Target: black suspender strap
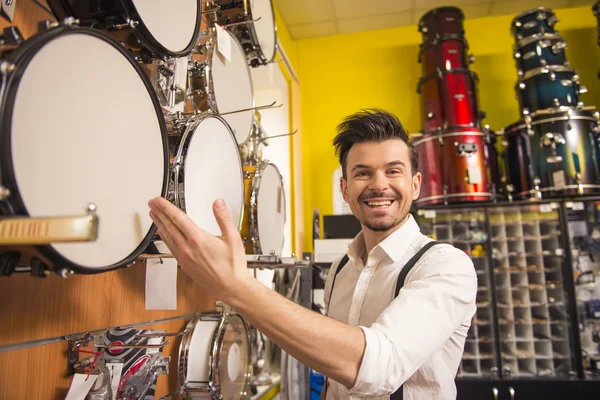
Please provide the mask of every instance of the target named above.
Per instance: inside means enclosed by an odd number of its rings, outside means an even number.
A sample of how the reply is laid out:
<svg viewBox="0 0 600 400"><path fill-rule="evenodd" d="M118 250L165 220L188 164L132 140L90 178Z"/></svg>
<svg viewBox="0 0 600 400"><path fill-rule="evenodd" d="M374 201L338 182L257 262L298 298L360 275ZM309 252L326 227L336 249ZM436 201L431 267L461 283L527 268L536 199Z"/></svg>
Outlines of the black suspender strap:
<svg viewBox="0 0 600 400"><path fill-rule="evenodd" d="M404 285L407 276L410 271L427 251L440 242L432 241L424 245L403 267L398 277L394 297L395 298L399 295L400 291ZM348 263L349 259L347 255L345 255L340 262L335 272L329 296L329 302L331 299L335 283L335 279L344 266ZM403 400L403 386L400 386L400 388L390 396L390 400Z"/></svg>
<svg viewBox="0 0 600 400"><path fill-rule="evenodd" d="M346 253L338 265L338 267L335 272L334 275L330 292L329 297L329 301L331 301L333 290L335 284L335 280L337 276L344 266L348 263L349 259L348 255Z"/></svg>

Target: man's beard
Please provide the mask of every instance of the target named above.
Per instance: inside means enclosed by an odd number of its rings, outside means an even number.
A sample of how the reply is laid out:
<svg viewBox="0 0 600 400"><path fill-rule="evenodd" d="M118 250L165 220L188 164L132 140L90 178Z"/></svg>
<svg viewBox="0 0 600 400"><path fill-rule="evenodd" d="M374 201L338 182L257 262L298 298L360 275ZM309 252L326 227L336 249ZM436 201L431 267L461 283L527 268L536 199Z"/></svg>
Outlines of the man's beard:
<svg viewBox="0 0 600 400"><path fill-rule="evenodd" d="M389 230L397 226L403 222L407 214L402 215L398 214L391 216L391 221L383 221L373 222L369 221L365 218L360 218L360 223L372 231L379 232L384 232ZM372 200L379 198L393 198L395 203L397 203L399 213L402 211L399 209L402 198L399 193L394 191L392 194L380 193L373 195L363 195L359 196L359 203L362 202Z"/></svg>

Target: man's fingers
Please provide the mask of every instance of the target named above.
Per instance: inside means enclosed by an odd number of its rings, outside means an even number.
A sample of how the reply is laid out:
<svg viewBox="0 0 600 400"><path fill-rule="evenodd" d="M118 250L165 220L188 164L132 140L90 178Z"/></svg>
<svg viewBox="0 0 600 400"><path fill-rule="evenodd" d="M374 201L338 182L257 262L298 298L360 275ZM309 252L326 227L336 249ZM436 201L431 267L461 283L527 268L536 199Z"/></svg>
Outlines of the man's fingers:
<svg viewBox="0 0 600 400"><path fill-rule="evenodd" d="M223 236L229 238L233 238L239 235L238 228L234 225L232 221L231 216L223 199L217 199L213 204L213 211L218 224L221 230Z"/></svg>
<svg viewBox="0 0 600 400"><path fill-rule="evenodd" d="M180 254L181 247L185 245L185 238L179 230L168 218L165 214L159 211L155 212L151 210L149 214L154 223L157 225L162 240L176 257Z"/></svg>
<svg viewBox="0 0 600 400"><path fill-rule="evenodd" d="M164 214L181 232L186 237L191 237L196 233L197 227L189 217L181 210L167 200L161 197L150 200L148 204L151 210L160 216L160 213Z"/></svg>

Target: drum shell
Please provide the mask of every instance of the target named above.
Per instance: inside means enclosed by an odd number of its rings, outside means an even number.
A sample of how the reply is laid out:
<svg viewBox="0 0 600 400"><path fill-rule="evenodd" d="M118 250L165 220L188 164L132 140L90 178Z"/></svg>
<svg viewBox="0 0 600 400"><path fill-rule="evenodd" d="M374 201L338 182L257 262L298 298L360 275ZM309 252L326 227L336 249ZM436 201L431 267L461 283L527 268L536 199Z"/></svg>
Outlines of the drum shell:
<svg viewBox="0 0 600 400"><path fill-rule="evenodd" d="M551 108L555 108L559 106L574 107L578 105L579 101L579 83L573 70L566 68L562 68L559 70L546 69L545 72L538 70L529 71L529 75L525 74L524 79L517 83L515 88L519 101L520 108L529 110L530 113L540 110Z"/></svg>
<svg viewBox="0 0 600 400"><path fill-rule="evenodd" d="M423 129L425 133L436 133L441 130L444 124L444 118L440 101L440 80L437 73L421 78L417 91L419 93L421 101L421 116L423 124Z"/></svg>
<svg viewBox="0 0 600 400"><path fill-rule="evenodd" d="M537 35L547 33L555 33L555 29L554 26L557 21L555 14L551 10L541 7L533 9L527 10L517 15L511 22L511 32L516 39L519 40L533 35Z"/></svg>
<svg viewBox="0 0 600 400"><path fill-rule="evenodd" d="M464 22L464 15L461 9L456 7L440 7L429 11L421 17L418 26L419 31L423 34L423 43L426 44L433 42L437 37L449 34L460 35L461 37L464 33L463 20Z"/></svg>
<svg viewBox="0 0 600 400"><path fill-rule="evenodd" d="M518 70L524 73L528 71L548 65L568 66L564 48L565 44L564 40L559 35L544 35L538 39L531 41L522 41L518 46L515 56ZM554 45L556 50L552 49Z"/></svg>
<svg viewBox="0 0 600 400"><path fill-rule="evenodd" d="M441 79L440 90L444 122L446 128L479 127L480 115L478 108L477 100L476 83L478 80L476 73L469 70L452 70L448 71L443 71Z"/></svg>
<svg viewBox="0 0 600 400"><path fill-rule="evenodd" d="M468 58L467 53L468 45L465 39L461 37L447 35L440 38L433 43L425 46L421 46L422 49L419 55L419 61L422 65L422 76L426 76L432 74L439 68L442 70L465 69L468 67Z"/></svg>
<svg viewBox="0 0 600 400"><path fill-rule="evenodd" d="M191 52L199 35L202 13L200 0L198 4L195 29L189 44L180 51L173 51L168 49L155 39L140 17L134 5L127 1L104 1L100 2L88 0L48 0L48 4L57 19L61 20L71 16L77 18L84 24L89 25L112 36L131 50L143 52L147 50L155 57L161 58L170 57L183 57ZM135 28L126 27L118 30L108 29L107 25L112 19L113 23L125 24L130 20L138 21L139 25ZM149 61L150 56L145 60Z"/></svg>
<svg viewBox="0 0 600 400"><path fill-rule="evenodd" d="M546 197L554 197L566 194L575 195L579 194L600 193L600 186L598 166L599 147L596 132L599 123L590 111L570 111L570 117L566 111L550 114L534 115L532 125L535 134L532 138L532 147L538 149L534 154L534 164L537 160L538 173L541 183L542 191ZM555 151L549 146L542 144L544 136L550 134L561 134L567 142L563 145L558 145ZM564 181L565 189L561 190L555 188L554 172L564 170ZM561 162L552 163L548 160L555 154L562 158ZM576 188L578 184L583 185L581 189Z"/></svg>
<svg viewBox="0 0 600 400"><path fill-rule="evenodd" d="M507 184L511 186L510 194L513 199L524 199L535 196L533 180L535 175L530 146L530 139L527 132L527 128L522 120L506 128L502 138L505 149L503 156L503 161L506 174L506 178Z"/></svg>
<svg viewBox="0 0 600 400"><path fill-rule="evenodd" d="M468 130L446 131L441 135L442 144L443 177L448 203L457 203L469 201L489 201L494 199L494 188L490 174L490 168L489 133L479 129ZM460 151L466 148L472 151Z"/></svg>
<svg viewBox="0 0 600 400"><path fill-rule="evenodd" d="M418 155L419 165L419 171L422 176L422 181L419 198L415 202L420 205L430 205L442 203L444 199L442 161L442 150L438 134L416 134L410 136Z"/></svg>

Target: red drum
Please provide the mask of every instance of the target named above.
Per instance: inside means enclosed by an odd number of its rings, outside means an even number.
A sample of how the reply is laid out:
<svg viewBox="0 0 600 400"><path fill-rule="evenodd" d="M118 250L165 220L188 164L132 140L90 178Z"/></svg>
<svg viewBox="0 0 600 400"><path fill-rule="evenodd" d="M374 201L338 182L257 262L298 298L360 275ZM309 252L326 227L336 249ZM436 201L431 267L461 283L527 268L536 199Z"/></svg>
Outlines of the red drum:
<svg viewBox="0 0 600 400"><path fill-rule="evenodd" d="M476 72L465 69L456 69L442 72L440 90L444 123L444 129L449 128L479 127L480 115L478 108L477 96L475 84L479 81Z"/></svg>
<svg viewBox="0 0 600 400"><path fill-rule="evenodd" d="M416 203L420 205L429 205L442 203L444 200L444 190L442 166L443 166L441 157L442 149L438 134L419 134L411 134L411 139L418 153L419 167L419 171L422 175L422 181L420 195Z"/></svg>
<svg viewBox="0 0 600 400"><path fill-rule="evenodd" d="M423 124L423 129L425 133L436 133L442 129L444 122L440 101L440 85L441 79L438 77L442 74L434 71L434 73L424 77L420 81L416 92L420 94L422 107L421 112Z"/></svg>
<svg viewBox="0 0 600 400"><path fill-rule="evenodd" d="M489 201L495 199L495 187L490 172L490 162L492 158L489 150L492 141L489 131L478 129L446 131L442 136L442 154L446 203L454 203L470 201Z"/></svg>
<svg viewBox="0 0 600 400"><path fill-rule="evenodd" d="M474 57L467 54L468 44L464 38L452 35L448 35L442 37L431 44L427 45L421 45L421 50L418 61L422 64L422 74L425 76L435 72L438 67L442 70L467 69L470 63L474 62Z"/></svg>
<svg viewBox="0 0 600 400"><path fill-rule="evenodd" d="M440 7L432 10L423 15L419 22L418 29L423 35L423 42L427 44L442 36L451 34L459 36L459 35L463 35L464 31L463 25L464 15L461 9L454 7Z"/></svg>

